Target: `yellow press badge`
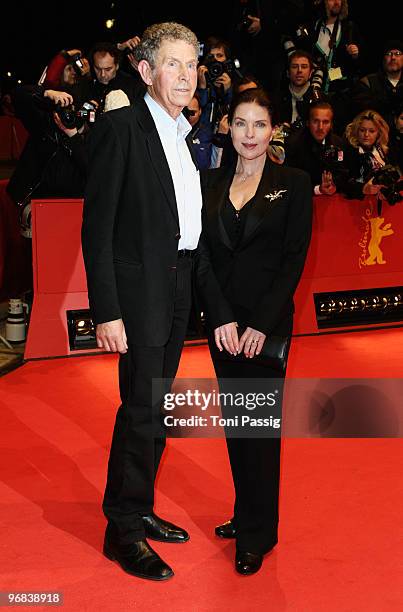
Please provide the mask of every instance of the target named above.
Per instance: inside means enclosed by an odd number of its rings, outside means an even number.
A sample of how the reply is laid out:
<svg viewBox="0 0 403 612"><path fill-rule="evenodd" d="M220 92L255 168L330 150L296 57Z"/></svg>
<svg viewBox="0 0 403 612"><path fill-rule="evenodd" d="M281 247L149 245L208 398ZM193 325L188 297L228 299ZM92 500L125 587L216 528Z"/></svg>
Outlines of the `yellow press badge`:
<svg viewBox="0 0 403 612"><path fill-rule="evenodd" d="M328 76L330 81L338 80L343 78L342 72L340 67L335 67L337 68L330 68L328 72Z"/></svg>

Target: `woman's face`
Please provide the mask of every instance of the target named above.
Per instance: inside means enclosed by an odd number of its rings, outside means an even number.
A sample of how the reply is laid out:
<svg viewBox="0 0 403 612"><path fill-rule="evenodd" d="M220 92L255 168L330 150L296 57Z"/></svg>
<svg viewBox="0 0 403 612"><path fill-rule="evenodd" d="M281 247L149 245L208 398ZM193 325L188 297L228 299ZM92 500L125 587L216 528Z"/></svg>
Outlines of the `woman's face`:
<svg viewBox="0 0 403 612"><path fill-rule="evenodd" d="M358 140L360 145L365 148L372 148L375 144L378 138L379 132L375 124L372 120L363 120L358 129Z"/></svg>
<svg viewBox="0 0 403 612"><path fill-rule="evenodd" d="M272 134L272 127L269 113L267 109L254 102L242 103L237 106L235 110L231 125L231 134L234 147L240 156L250 160L266 154L267 150Z"/></svg>

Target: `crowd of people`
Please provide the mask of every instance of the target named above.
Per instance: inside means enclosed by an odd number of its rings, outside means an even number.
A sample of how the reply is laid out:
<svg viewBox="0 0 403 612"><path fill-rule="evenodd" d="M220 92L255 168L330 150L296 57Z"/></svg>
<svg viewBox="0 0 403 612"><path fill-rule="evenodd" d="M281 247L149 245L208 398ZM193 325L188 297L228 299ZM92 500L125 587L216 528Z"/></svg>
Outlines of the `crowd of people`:
<svg viewBox="0 0 403 612"><path fill-rule="evenodd" d="M401 40L385 41L378 71L365 74L367 43L350 17L346 0L323 0L307 10L303 2L293 0L280 7L275 3L261 3L258 14L249 14L246 8L233 11L233 35L230 41L212 35L203 44L199 56L197 88L193 98L184 111L192 127L191 136L199 167L205 169L231 164L236 156L229 136L228 111L232 98L248 87L263 87L271 99L274 110L273 122L276 128L267 151L274 162L303 169L310 174L315 194L331 195L337 191L349 197L359 197L380 192L383 186L372 182L375 171L386 165L402 169L403 93L403 54ZM136 101L144 95L144 86L138 73L133 51L141 39L137 35L122 43L100 42L93 45L86 56L78 49L62 51L51 59L38 84L19 86L2 101L6 113L15 113L31 135L9 185L9 193L21 208L22 230L25 236L30 236L29 205L31 197L79 197L83 195L86 177L86 138L95 120L103 113ZM372 138L363 138L362 120L367 130L371 128Z"/></svg>

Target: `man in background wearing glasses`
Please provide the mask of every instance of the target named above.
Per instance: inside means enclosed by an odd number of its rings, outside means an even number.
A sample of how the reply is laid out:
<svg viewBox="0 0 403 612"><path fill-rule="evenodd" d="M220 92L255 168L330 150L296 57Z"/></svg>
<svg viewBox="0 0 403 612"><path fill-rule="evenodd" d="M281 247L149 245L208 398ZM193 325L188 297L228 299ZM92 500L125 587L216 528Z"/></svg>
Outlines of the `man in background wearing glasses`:
<svg viewBox="0 0 403 612"><path fill-rule="evenodd" d="M375 73L364 76L358 84L354 97L358 112L369 109L378 111L392 128L394 117L403 103L403 77L402 73L403 61L403 46L401 41L397 40L389 40L384 47L383 54L382 69Z"/></svg>

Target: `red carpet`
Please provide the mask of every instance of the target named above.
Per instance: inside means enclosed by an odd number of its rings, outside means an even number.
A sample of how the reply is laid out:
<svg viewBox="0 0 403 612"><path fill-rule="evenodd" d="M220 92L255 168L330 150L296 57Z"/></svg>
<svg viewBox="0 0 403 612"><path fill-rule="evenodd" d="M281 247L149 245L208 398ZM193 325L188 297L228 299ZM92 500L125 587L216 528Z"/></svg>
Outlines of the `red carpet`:
<svg viewBox="0 0 403 612"><path fill-rule="evenodd" d="M160 473L157 494L157 512L190 530L192 540L186 545L155 544L155 548L173 566L176 576L166 583L152 583L129 577L103 557L101 551L105 522L100 510L110 440L118 398L115 355L31 362L0 379L2 424L0 504L1 540L1 591L63 591L65 610L171 610L183 612L224 610L323 611L366 611L401 610L403 606L402 560L403 556L402 485L403 446L400 439L285 439L283 446L280 544L254 577L240 577L233 571L233 545L214 538L213 526L231 515L232 484L223 440L171 440ZM294 339L289 370L290 376L379 377L401 376L403 357L403 330L397 329ZM180 369L180 376L211 376L212 368L206 347L185 348Z"/></svg>

